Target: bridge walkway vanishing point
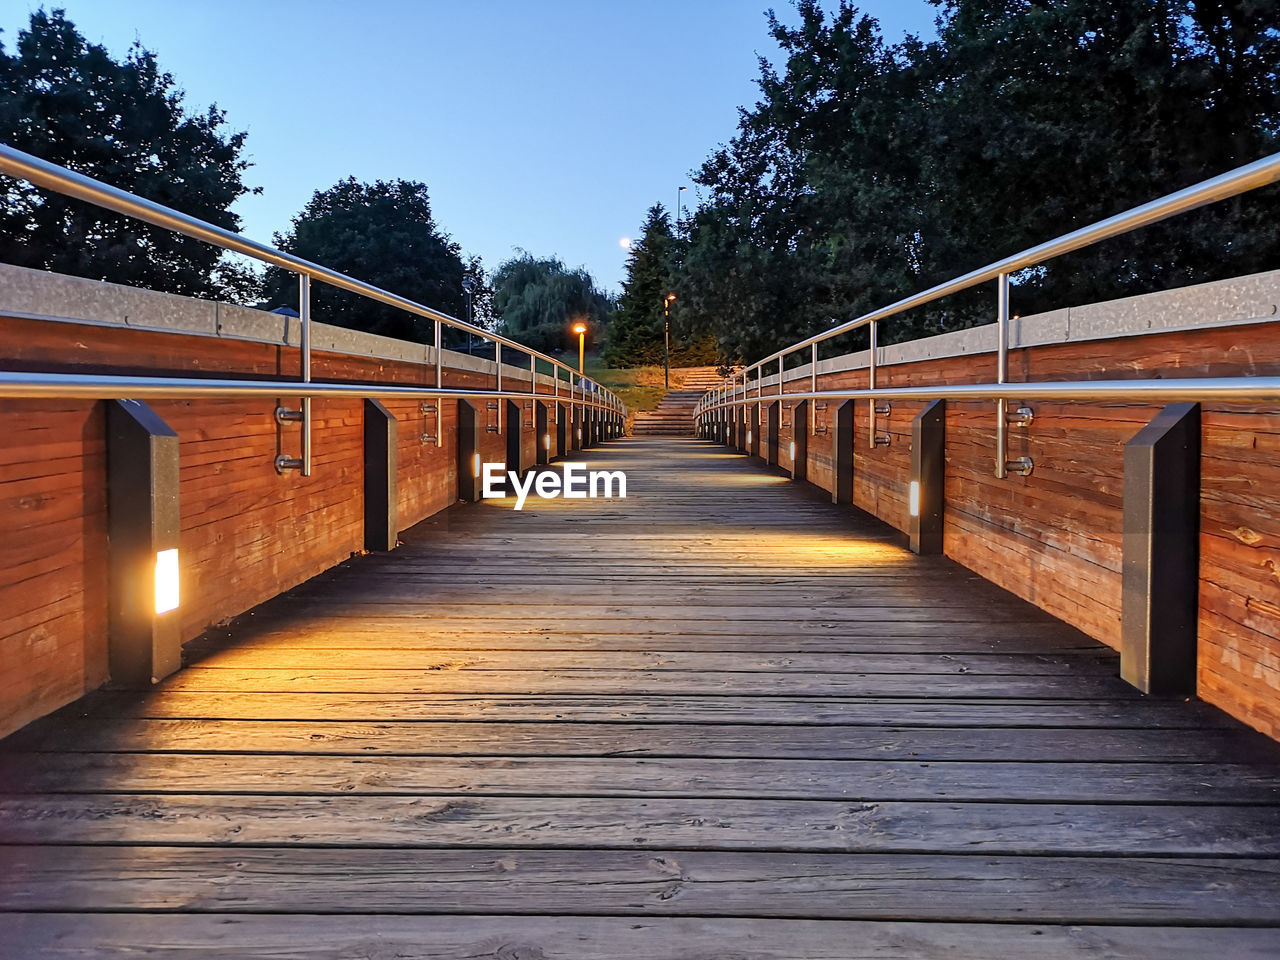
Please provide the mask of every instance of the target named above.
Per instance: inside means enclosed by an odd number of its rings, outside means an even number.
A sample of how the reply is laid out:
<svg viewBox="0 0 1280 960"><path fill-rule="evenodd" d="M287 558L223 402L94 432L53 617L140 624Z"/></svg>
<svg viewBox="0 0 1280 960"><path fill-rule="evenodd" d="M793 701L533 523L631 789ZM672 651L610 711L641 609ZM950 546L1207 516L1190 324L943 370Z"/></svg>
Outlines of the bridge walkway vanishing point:
<svg viewBox="0 0 1280 960"><path fill-rule="evenodd" d="M888 527L703 440L624 440L584 456L589 465L628 471L629 499L460 504L407 532L395 553L358 557L187 647L189 665L148 694L101 691L9 738L0 755L0 950L6 957L163 956L235 957L852 958L1274 957L1280 954L1280 761L1277 745L1200 703L1144 698L1118 679L1113 652L945 559L912 556Z"/></svg>

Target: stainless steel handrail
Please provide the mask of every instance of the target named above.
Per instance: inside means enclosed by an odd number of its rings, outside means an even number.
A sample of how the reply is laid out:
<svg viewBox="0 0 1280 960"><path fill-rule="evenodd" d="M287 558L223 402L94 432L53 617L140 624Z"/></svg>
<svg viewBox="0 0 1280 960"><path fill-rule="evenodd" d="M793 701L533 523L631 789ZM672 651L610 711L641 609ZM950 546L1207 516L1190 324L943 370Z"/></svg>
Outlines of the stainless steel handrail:
<svg viewBox="0 0 1280 960"><path fill-rule="evenodd" d="M1182 213L1280 181L1280 152L1032 247L804 339L771 354L745 368L751 370L804 348L997 278L1050 260Z"/></svg>
<svg viewBox="0 0 1280 960"><path fill-rule="evenodd" d="M243 236L0 143L0 172L52 191L77 198L121 214L299 274L303 339L301 346L305 397L328 394L310 383L310 302L306 281L317 280L434 322L437 380L440 375L441 323L494 342L499 392L430 390L425 396L500 396L503 345L531 356L531 366L539 359L551 365L552 379L559 383L561 370L566 371L571 388L577 374L572 367L495 332L484 329L352 277ZM603 396L605 402L592 402L586 405L626 415L626 408L619 397L590 378L583 378L595 387L592 392ZM303 457L297 462L305 476L310 473L311 450L309 404L304 402ZM354 391L364 397L389 395L370 391L371 384ZM172 378L153 378L155 382L174 382ZM131 378L140 385L146 378Z"/></svg>
<svg viewBox="0 0 1280 960"><path fill-rule="evenodd" d="M526 390L506 391L352 382L335 383L297 380L250 380L180 377L164 377L0 371L0 396L19 399L57 398L90 400L155 398L174 399L209 398L275 398L306 393L313 397L414 399L427 398L485 399L500 398L519 400L535 399L618 413L609 402L588 399L589 393L573 399L548 393L532 394Z"/></svg>
<svg viewBox="0 0 1280 960"><path fill-rule="evenodd" d="M1180 378L1072 381L1036 381L1011 383L941 384L912 387L890 387L809 391L722 400L699 410L699 417L724 408L754 405L762 399L767 403L777 401L872 399L918 401L941 399L968 400L1047 400L1090 401L1102 400L1145 401L1212 400L1221 402L1280 401L1280 377L1224 377L1220 378Z"/></svg>
<svg viewBox="0 0 1280 960"><path fill-rule="evenodd" d="M27 180L38 186L79 199L219 247L329 284L430 320L435 320L548 362L555 368L573 372L571 367L556 359L503 336L323 266L156 203L0 143L0 173Z"/></svg>
<svg viewBox="0 0 1280 960"><path fill-rule="evenodd" d="M761 401L764 365L779 361L779 394L790 400L821 399L880 399L996 399L997 444L995 476L1006 476L1007 401L1011 399L1278 399L1265 386L1272 378L1238 378L1204 379L1007 383L1009 309L1008 284L1010 274L1176 215L1280 181L1280 157L1277 153L1035 246L794 343L732 373L721 386L703 395L694 411L699 421L709 412ZM885 389L874 386L877 361L876 325L880 321L994 279L998 281L996 319L998 331L996 383ZM819 343L869 325L872 341L868 390L816 391ZM784 394L786 355L810 347L810 392ZM756 398L747 399L747 386L752 370L757 372ZM739 374L742 379L742 399L727 399L735 395ZM871 445L876 445L874 408L871 415ZM816 430L816 420L811 418L810 430Z"/></svg>

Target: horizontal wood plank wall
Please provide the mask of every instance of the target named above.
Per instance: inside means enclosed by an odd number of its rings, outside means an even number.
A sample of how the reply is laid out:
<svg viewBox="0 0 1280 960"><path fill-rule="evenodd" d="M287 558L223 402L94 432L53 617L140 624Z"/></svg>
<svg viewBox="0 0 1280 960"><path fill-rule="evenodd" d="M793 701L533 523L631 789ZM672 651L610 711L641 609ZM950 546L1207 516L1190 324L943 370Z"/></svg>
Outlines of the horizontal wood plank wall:
<svg viewBox="0 0 1280 960"><path fill-rule="evenodd" d="M151 403L180 436L182 599L184 641L363 550L363 404L361 400L317 399L313 405L313 477L274 471L276 454L300 455L300 425L276 423L271 401L200 399ZM101 402L4 401L0 414L4 443L0 447L0 527L5 533L0 549L0 737L108 680L106 623L105 418ZM156 331L0 317L0 362L6 369L167 375L298 376L300 355L296 347ZM398 521L403 530L456 500L456 401L443 402L443 446L422 438L435 435L435 413L421 410L419 401L386 401L399 424ZM434 367L362 356L315 352L314 378L416 384L434 383ZM490 387L494 379L480 372L445 369L447 386ZM503 460L506 448L501 434L485 431L484 459ZM528 391L530 381L506 372L503 387ZM279 403L297 409L299 398L282 396ZM529 450L534 443L532 428L522 428ZM488 424L497 428L496 411L485 409Z"/></svg>
<svg viewBox="0 0 1280 960"><path fill-rule="evenodd" d="M0 733L7 732L103 683L107 677L106 614L106 530L104 416L102 405L86 402L10 401L0 413L0 531L0 654Z"/></svg>
<svg viewBox="0 0 1280 960"><path fill-rule="evenodd" d="M995 404L948 402L944 550L949 557L1117 649L1120 633L1123 446L1157 411L1159 406L1094 403L1033 403L1035 421L1029 430L1010 428L1009 457L1030 456L1036 465L1032 476L994 479ZM1269 735L1280 738L1280 413L1212 404L1203 413L1199 696ZM1280 373L1280 340L1272 323L1040 346L1010 352L1010 380L1046 380L1258 375ZM869 448L869 403L855 403L854 496L857 506L906 531L911 420L924 404L893 402L890 416L877 418L878 431L892 436L889 447ZM994 353L880 366L879 386L995 381ZM835 401L815 414L821 432L809 441L809 481L830 491ZM865 388L868 375L864 369L819 375L819 389ZM802 392L809 387L808 375L787 382L787 392ZM788 447L793 427L781 431L784 450ZM778 388L765 384L766 398Z"/></svg>

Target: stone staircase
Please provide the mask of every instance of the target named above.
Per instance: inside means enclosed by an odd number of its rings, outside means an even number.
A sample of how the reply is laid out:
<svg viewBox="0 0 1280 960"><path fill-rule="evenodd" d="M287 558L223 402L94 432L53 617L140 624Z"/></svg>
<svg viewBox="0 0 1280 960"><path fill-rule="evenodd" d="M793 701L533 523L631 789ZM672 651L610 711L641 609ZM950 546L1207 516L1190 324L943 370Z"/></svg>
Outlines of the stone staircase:
<svg viewBox="0 0 1280 960"><path fill-rule="evenodd" d="M688 371L679 389L670 390L659 403L656 410L636 413L632 426L632 436L689 436L694 433L693 410L704 393L722 382L714 367L699 367Z"/></svg>

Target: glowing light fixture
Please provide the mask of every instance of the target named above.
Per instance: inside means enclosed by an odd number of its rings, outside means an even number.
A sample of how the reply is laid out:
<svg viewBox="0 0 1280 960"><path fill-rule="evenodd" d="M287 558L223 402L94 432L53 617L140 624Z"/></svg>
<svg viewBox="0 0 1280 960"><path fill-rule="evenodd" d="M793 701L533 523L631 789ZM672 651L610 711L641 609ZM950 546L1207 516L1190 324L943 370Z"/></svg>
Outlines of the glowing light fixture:
<svg viewBox="0 0 1280 960"><path fill-rule="evenodd" d="M796 455L796 443L793 441L791 441L789 447L789 458L794 462Z"/></svg>
<svg viewBox="0 0 1280 960"><path fill-rule="evenodd" d="M578 371L581 377L584 371L585 334L588 328L586 324L582 322L576 322L571 329L573 333L577 335L579 343L579 364Z"/></svg>
<svg viewBox="0 0 1280 960"><path fill-rule="evenodd" d="M155 612L162 615L179 607L179 560L178 549L173 548L160 551L156 554L155 575L154 583L155 589Z"/></svg>
<svg viewBox="0 0 1280 960"><path fill-rule="evenodd" d="M920 513L920 481L911 481L909 488L909 513L911 517L919 517Z"/></svg>
<svg viewBox="0 0 1280 960"><path fill-rule="evenodd" d="M544 449L549 451L551 447L551 438L549 433L544 434Z"/></svg>
<svg viewBox="0 0 1280 960"><path fill-rule="evenodd" d="M177 434L147 405L134 399L107 403L107 478L108 574L110 601L108 608L108 656L111 681L126 687L145 688L176 671L181 665L180 616L174 613L179 604L178 542L180 533Z"/></svg>
<svg viewBox="0 0 1280 960"><path fill-rule="evenodd" d="M479 477L481 468L481 458L478 452L472 455L472 473L473 477Z"/></svg>

